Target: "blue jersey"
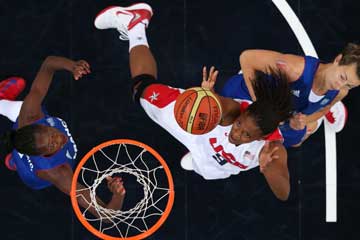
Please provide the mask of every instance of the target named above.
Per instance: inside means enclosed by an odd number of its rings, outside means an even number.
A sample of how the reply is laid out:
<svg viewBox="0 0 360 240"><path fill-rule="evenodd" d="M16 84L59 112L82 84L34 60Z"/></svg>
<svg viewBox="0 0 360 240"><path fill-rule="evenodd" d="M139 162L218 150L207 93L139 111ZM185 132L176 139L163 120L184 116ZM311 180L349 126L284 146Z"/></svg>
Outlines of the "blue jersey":
<svg viewBox="0 0 360 240"><path fill-rule="evenodd" d="M62 149L61 149L53 155L49 157L37 156L31 156L22 154L13 149L11 163L16 165L17 172L20 177L24 183L28 186L33 189L41 189L47 187L51 185L51 183L40 178L35 174L39 170L46 170L51 169L66 163L73 167L77 152L77 148L75 143L71 135L67 126L66 122L59 118L48 116L50 115L46 115L43 118L33 123L34 124L39 124L48 126L53 127L59 130L67 136L68 140ZM18 129L18 122L16 121L12 129Z"/></svg>
<svg viewBox="0 0 360 240"><path fill-rule="evenodd" d="M319 59L309 56L305 56L305 66L302 74L299 79L291 83L290 84L291 90L294 97L293 98L294 105L296 112L300 112L304 114L309 115L316 112L320 110L331 103L338 94L340 92L337 90L329 90L321 99L316 102L310 102L309 99L310 92L312 88L314 77L319 65Z"/></svg>
<svg viewBox="0 0 360 240"><path fill-rule="evenodd" d="M335 90L330 90L317 102L309 102L309 96L313 83L314 77L319 65L319 59L309 56L305 56L305 66L302 74L299 79L289 84L293 95L294 111L309 115L320 110L324 107L330 104L340 91ZM242 74L237 74L228 80L225 84L222 90L221 95L226 97L251 100L251 98ZM287 147L300 143L306 132L306 128L302 130L297 130L291 129L288 122L287 122L279 127L284 139L284 146Z"/></svg>

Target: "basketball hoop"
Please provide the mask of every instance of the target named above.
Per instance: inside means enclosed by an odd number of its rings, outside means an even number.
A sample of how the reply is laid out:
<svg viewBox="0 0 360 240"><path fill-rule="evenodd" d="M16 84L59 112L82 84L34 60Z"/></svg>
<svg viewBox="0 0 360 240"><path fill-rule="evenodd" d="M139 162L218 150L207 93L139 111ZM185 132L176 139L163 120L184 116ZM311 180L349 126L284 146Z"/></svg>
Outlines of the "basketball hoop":
<svg viewBox="0 0 360 240"><path fill-rule="evenodd" d="M140 142L127 139L119 139L105 142L95 147L84 156L76 168L73 177L70 195L73 208L77 217L84 226L91 232L99 238L111 240L120 239L132 240L145 238L152 234L164 223L170 212L174 201L174 187L171 173L164 159L152 148ZM120 174L125 181L126 194L124 202L132 206L127 208L124 206L119 210L108 209L98 204L97 198L104 199L101 195L101 184L107 181L104 179L109 176L115 176ZM136 195L141 192L138 203L134 204L128 189L136 185L141 186ZM80 209L78 199L87 203L88 207L84 209ZM131 185L126 179L130 179L133 178L135 184ZM97 217L90 213L89 208L96 212ZM77 190L78 182L85 187Z"/></svg>

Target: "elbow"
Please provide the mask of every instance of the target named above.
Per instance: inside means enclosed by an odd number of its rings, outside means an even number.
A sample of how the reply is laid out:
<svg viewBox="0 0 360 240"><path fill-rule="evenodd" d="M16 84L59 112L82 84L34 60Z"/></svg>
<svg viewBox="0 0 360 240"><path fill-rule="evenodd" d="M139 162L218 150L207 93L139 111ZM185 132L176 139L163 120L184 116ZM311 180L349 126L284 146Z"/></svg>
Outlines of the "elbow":
<svg viewBox="0 0 360 240"><path fill-rule="evenodd" d="M285 193L277 195L277 197L279 200L284 202L288 200L289 196L289 192L288 192L286 193Z"/></svg>
<svg viewBox="0 0 360 240"><path fill-rule="evenodd" d="M239 59L240 65L244 63L250 54L251 54L252 50L245 50L243 51L242 51L239 57Z"/></svg>
<svg viewBox="0 0 360 240"><path fill-rule="evenodd" d="M52 66L52 63L55 62L57 57L55 56L47 56L44 60L42 65L43 67L47 67Z"/></svg>
<svg viewBox="0 0 360 240"><path fill-rule="evenodd" d="M290 193L290 186L287 186L286 188L281 191L276 192L275 194L278 200L279 199L281 201L287 201L289 197Z"/></svg>

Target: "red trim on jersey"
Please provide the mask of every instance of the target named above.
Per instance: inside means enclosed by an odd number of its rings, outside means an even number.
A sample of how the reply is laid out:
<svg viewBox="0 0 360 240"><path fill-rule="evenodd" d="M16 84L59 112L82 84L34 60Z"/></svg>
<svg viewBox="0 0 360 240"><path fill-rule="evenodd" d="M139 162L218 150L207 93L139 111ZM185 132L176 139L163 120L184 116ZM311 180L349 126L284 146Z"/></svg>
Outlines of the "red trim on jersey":
<svg viewBox="0 0 360 240"><path fill-rule="evenodd" d="M284 140L282 135L278 127L275 131L265 137L264 140L271 141L281 141L283 142Z"/></svg>
<svg viewBox="0 0 360 240"><path fill-rule="evenodd" d="M150 84L145 90L142 95L143 100L144 99L153 105L154 105L160 108L166 107L167 105L176 100L177 97L181 94L179 89L169 87L169 86L161 84Z"/></svg>
<svg viewBox="0 0 360 240"><path fill-rule="evenodd" d="M240 102L240 110L241 112L245 112L245 111L248 107L250 104L250 102L245 101L241 101L243 102Z"/></svg>

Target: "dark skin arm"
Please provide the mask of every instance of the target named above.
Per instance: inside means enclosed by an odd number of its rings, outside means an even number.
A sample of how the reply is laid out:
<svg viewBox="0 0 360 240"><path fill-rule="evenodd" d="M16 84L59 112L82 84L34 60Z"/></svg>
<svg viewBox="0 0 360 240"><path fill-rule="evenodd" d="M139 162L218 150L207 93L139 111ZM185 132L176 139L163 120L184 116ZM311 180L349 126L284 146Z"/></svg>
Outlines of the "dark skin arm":
<svg viewBox="0 0 360 240"><path fill-rule="evenodd" d="M71 167L67 164L63 164L53 169L47 170L41 170L37 172L37 176L42 179L50 182L61 191L66 194L70 196L71 185L73 174ZM97 203L101 206L110 209L116 210L120 210L122 207L126 191L120 178L107 177L107 184L109 189L113 194L112 198L108 204L106 204L97 197ZM85 190L81 192L83 197L78 197L77 200L80 206L84 208L88 208L88 203L86 202L91 202L89 190ZM94 216L98 216L98 214L92 206L89 210ZM85 187L79 183L77 183L77 189L85 189Z"/></svg>
<svg viewBox="0 0 360 240"><path fill-rule="evenodd" d="M40 68L33 82L29 93L25 98L20 111L19 118L19 128L27 125L43 117L44 115L41 109L41 104L48 91L50 85L52 81L54 73L59 70L66 70L72 73L76 81L84 75L90 73L90 66L86 61L82 60L76 62L67 58L54 56L50 56L45 59Z"/></svg>
<svg viewBox="0 0 360 240"><path fill-rule="evenodd" d="M265 177L268 184L275 195L279 200L286 201L288 198L290 191L290 180L287 163L287 152L285 148L282 143L278 142L267 142L264 146L260 153L259 159L260 171Z"/></svg>

